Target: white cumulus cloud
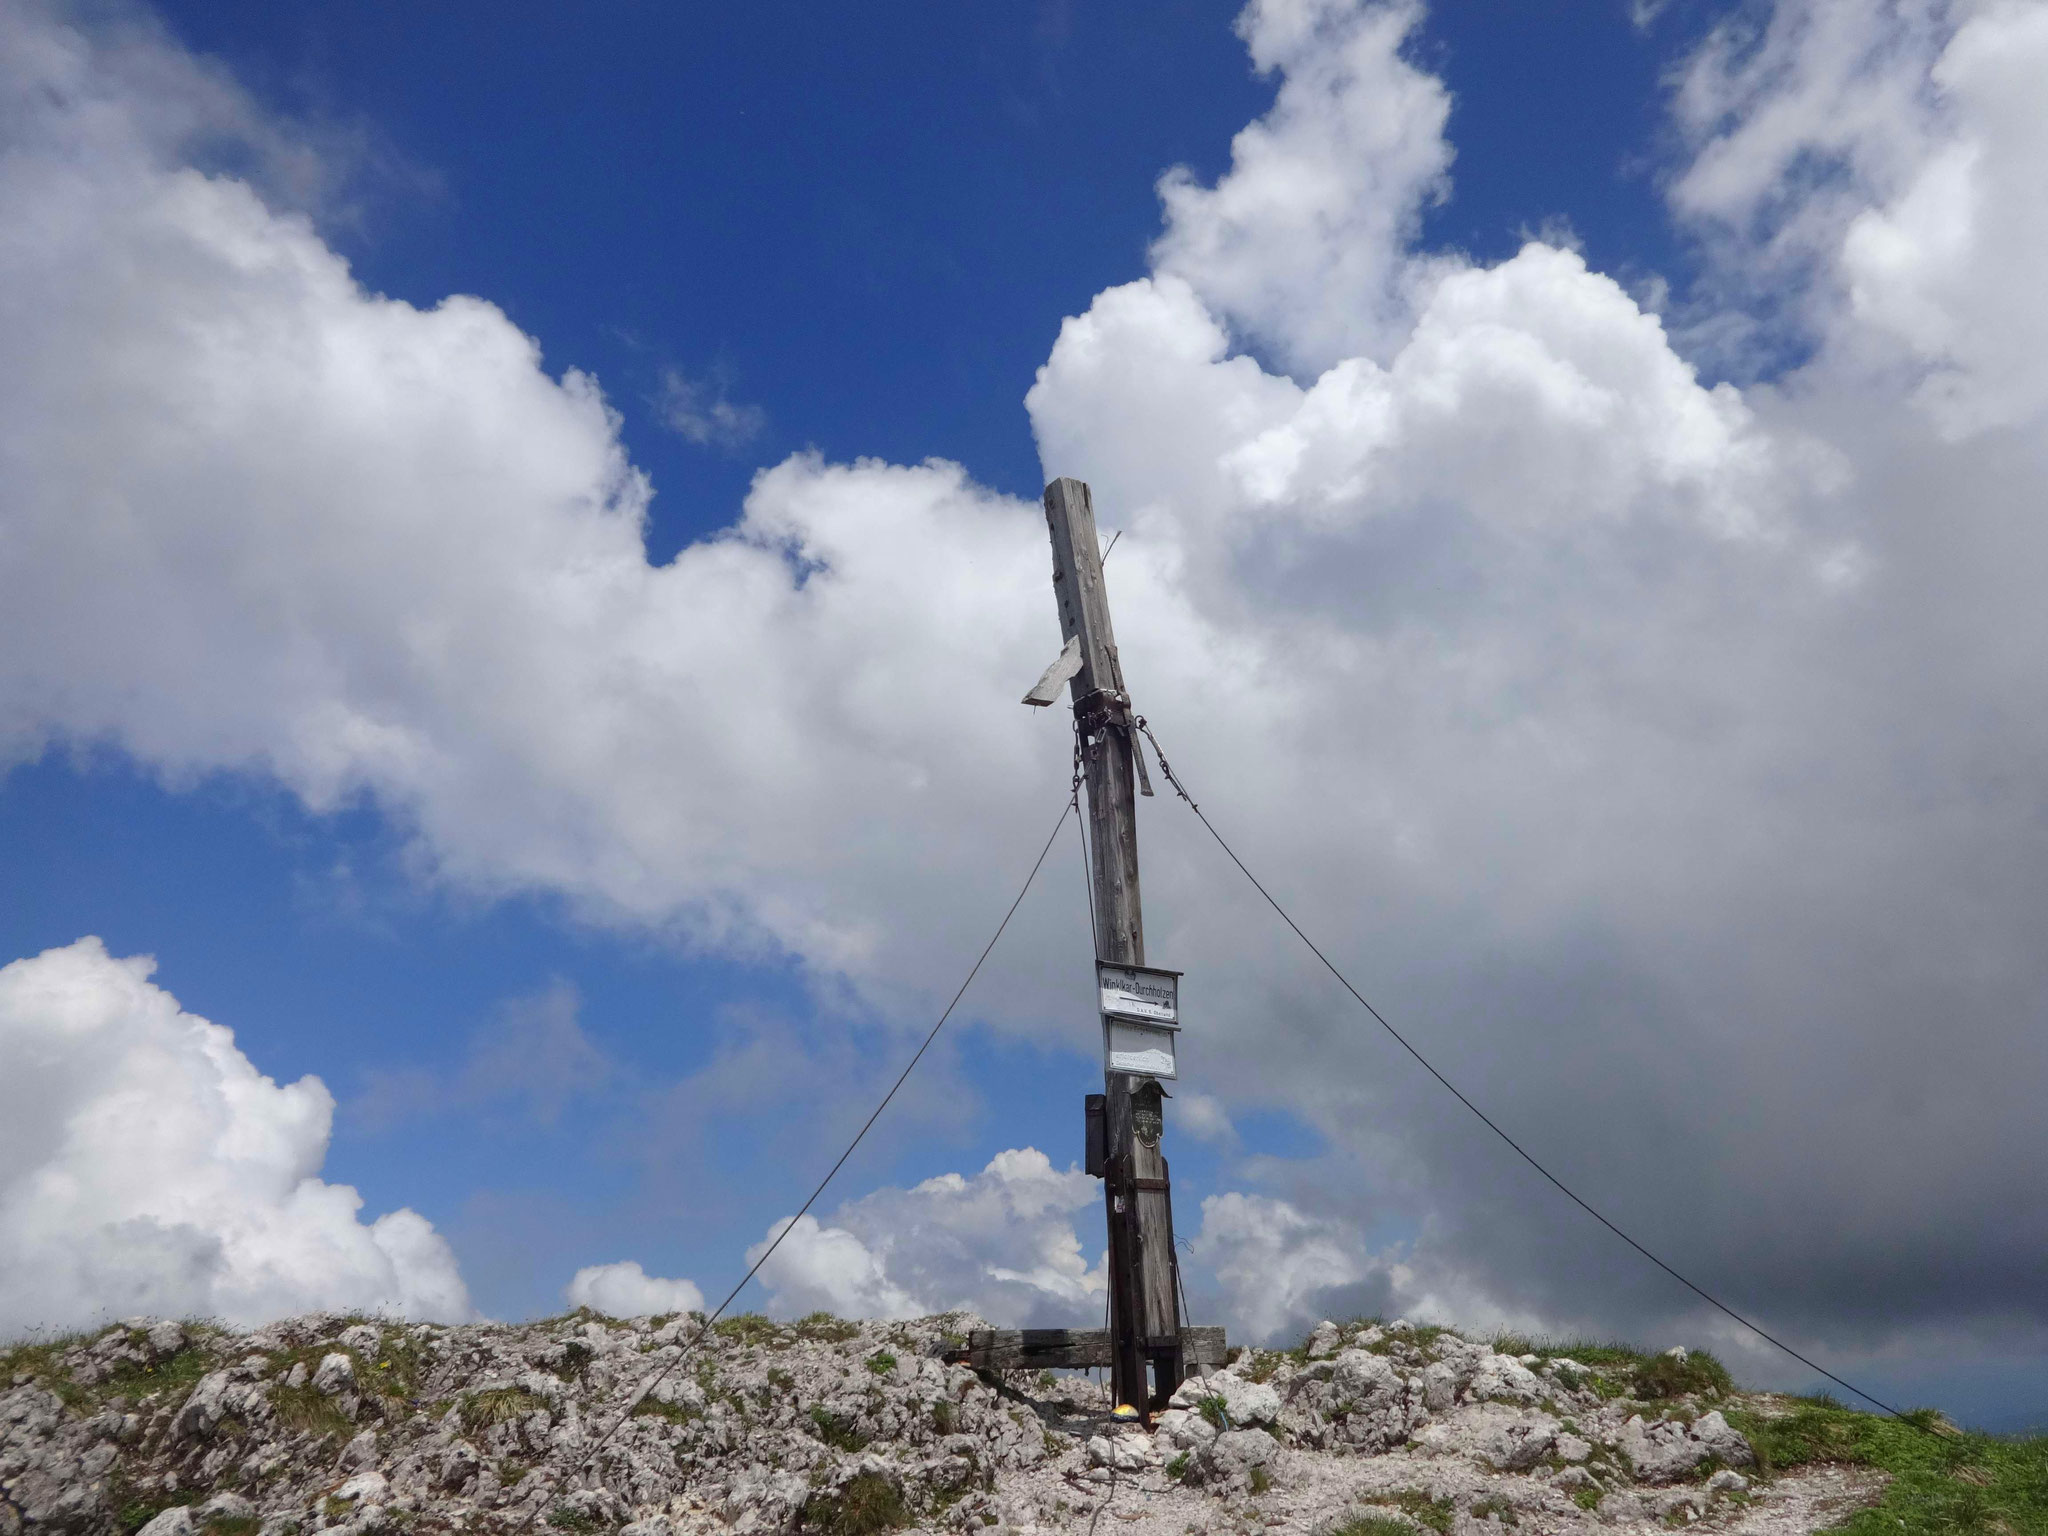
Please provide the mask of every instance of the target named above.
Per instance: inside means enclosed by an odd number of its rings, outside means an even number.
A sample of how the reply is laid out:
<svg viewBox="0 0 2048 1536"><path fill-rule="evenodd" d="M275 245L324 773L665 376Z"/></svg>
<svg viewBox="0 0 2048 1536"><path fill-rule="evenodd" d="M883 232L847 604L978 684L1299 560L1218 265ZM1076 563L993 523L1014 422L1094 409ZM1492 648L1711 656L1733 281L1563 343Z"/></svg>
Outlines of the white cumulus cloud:
<svg viewBox="0 0 2048 1536"><path fill-rule="evenodd" d="M629 1260L580 1268L562 1292L570 1308L588 1308L607 1316L627 1318L703 1310L704 1299L699 1288L687 1279L649 1276L639 1262Z"/></svg>
<svg viewBox="0 0 2048 1536"><path fill-rule="evenodd" d="M0 968L0 1234L0 1330L62 1327L133 1314L218 1317L238 1324L317 1309L349 1309L458 1322L474 1314L448 1245L419 1214L404 1208L363 1223L356 1190L320 1180L334 1102L317 1077L282 1086L256 1071L227 1029L182 1011L172 996L150 982L152 960L112 958L97 938L88 938Z"/></svg>
<svg viewBox="0 0 2048 1536"><path fill-rule="evenodd" d="M1099 1243L1086 1250L1076 1230L1076 1215L1100 1203L1100 1183L1077 1169L1057 1170L1041 1151L1026 1147L1001 1152L973 1177L947 1173L907 1189L886 1188L840 1207L826 1224L809 1215L778 1225L747 1254L751 1265L786 1226L788 1234L762 1267L759 1277L770 1293L769 1310L785 1317L823 1310L847 1316L897 1318L965 1308L1004 1326L1069 1325L1099 1316L1107 1280Z"/></svg>
<svg viewBox="0 0 2048 1536"><path fill-rule="evenodd" d="M1257 70L1280 81L1273 110L1235 135L1231 170L1213 186L1203 186L1181 167L1159 183L1167 224L1152 253L1159 272L1188 280L1245 339L1271 348L1286 367L1315 373L1349 356L1382 356L1408 328L1411 278L1403 258L1426 205L1444 193L1452 152L1443 132L1451 101L1441 82L1407 63L1400 49L1424 13L1417 0L1362 4L1353 0L1252 0L1237 21Z"/></svg>

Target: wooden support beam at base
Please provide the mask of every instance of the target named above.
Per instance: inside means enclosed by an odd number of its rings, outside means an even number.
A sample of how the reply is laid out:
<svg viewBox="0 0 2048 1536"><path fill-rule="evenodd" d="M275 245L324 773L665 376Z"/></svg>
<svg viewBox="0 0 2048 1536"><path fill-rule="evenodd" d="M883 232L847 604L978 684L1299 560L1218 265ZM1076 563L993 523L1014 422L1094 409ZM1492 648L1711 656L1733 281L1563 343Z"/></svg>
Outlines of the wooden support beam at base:
<svg viewBox="0 0 2048 1536"><path fill-rule="evenodd" d="M946 1350L940 1357L948 1363L965 1364L979 1370L1083 1368L1110 1366L1113 1362L1112 1339L1108 1330L1030 1329L1022 1330L976 1330L970 1333L966 1347ZM1223 1326L1183 1327L1177 1342L1186 1366L1220 1367L1226 1363L1227 1347ZM1142 1340L1141 1348L1145 1354L1174 1349L1175 1339L1166 1336Z"/></svg>

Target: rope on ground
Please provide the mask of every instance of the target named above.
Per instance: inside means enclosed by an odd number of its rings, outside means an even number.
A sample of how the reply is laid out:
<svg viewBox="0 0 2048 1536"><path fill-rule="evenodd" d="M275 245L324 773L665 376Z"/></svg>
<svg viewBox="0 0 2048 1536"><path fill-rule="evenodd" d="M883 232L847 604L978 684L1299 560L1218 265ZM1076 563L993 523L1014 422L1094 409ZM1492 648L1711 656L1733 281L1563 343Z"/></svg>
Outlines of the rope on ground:
<svg viewBox="0 0 2048 1536"><path fill-rule="evenodd" d="M1107 1510L1114 1498L1116 1490L1117 1472L1114 1454L1112 1454L1109 1467L1109 1485L1104 1497L1091 1514L1089 1529L1089 1536L1095 1536L1097 1523L1103 1512Z"/></svg>
<svg viewBox="0 0 2048 1536"><path fill-rule="evenodd" d="M1365 1011L1444 1088L1546 1180L1628 1246L1733 1321L1818 1374L1897 1419L1933 1436L1937 1432L1813 1361L1712 1295L1619 1227L1547 1169L1434 1066L1352 984L1236 854L1172 770L1148 723L1140 716L1134 722L1152 746L1165 778L1232 862L1285 923Z"/></svg>
<svg viewBox="0 0 2048 1536"><path fill-rule="evenodd" d="M781 1229L712 1313L706 1316L691 1339L656 1373L634 1390L622 1412L556 1484L557 1488L580 1475L637 1409L640 1403L693 1351L826 1189L889 1105L945 1026L1002 936L1032 886L1069 813L1079 816L1080 769L1077 764L1069 797L1015 898L941 1015L862 1126L791 1219ZM545 1498L537 1501L516 1530L527 1532L538 1515Z"/></svg>

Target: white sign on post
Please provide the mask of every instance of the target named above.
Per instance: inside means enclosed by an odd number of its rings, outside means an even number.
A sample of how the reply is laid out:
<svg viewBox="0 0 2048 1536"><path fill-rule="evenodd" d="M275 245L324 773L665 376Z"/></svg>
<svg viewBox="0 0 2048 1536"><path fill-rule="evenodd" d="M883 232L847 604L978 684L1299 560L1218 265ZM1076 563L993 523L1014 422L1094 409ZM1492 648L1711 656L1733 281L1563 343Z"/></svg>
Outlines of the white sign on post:
<svg viewBox="0 0 2048 1536"><path fill-rule="evenodd" d="M1178 1032L1178 972L1145 967L1098 962L1098 978L1104 1029L1105 1071L1168 1079L1177 1079L1176 1039Z"/></svg>
<svg viewBox="0 0 2048 1536"><path fill-rule="evenodd" d="M1101 997L1101 1011L1107 1015L1173 1024L1177 1024L1177 986L1180 973L1145 967L1098 962L1098 975Z"/></svg>

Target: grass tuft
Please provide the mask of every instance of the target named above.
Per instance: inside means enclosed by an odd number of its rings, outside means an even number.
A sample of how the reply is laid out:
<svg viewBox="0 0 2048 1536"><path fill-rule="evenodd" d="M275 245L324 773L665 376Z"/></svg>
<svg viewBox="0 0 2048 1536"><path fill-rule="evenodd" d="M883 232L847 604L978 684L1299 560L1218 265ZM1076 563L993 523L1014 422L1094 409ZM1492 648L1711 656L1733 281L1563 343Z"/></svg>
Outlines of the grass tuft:
<svg viewBox="0 0 2048 1536"><path fill-rule="evenodd" d="M1409 1489L1371 1497L1370 1502L1393 1505L1416 1522L1438 1533L1448 1532L1455 1513L1453 1502L1447 1498L1434 1498L1422 1490Z"/></svg>
<svg viewBox="0 0 2048 1536"><path fill-rule="evenodd" d="M878 1376L886 1375L894 1371L898 1363L896 1355L884 1350L878 1351L867 1359L865 1363L868 1370Z"/></svg>
<svg viewBox="0 0 2048 1536"><path fill-rule="evenodd" d="M548 1406L544 1399L521 1388L509 1387L464 1394L459 1403L459 1418L465 1430L473 1433L480 1429L521 1419L534 1411Z"/></svg>
<svg viewBox="0 0 2048 1536"><path fill-rule="evenodd" d="M900 1488L880 1473L864 1472L854 1475L836 1494L814 1493L800 1509L795 1529L820 1536L874 1536L909 1524L909 1515Z"/></svg>
<svg viewBox="0 0 2048 1536"><path fill-rule="evenodd" d="M1644 1361L1636 1367L1630 1385L1635 1397L1646 1400L1664 1399L1690 1395L1722 1396L1734 1391L1729 1373L1717 1358L1705 1351L1690 1351L1683 1360L1668 1354L1661 1354Z"/></svg>
<svg viewBox="0 0 2048 1536"><path fill-rule="evenodd" d="M347 1439L355 1433L355 1425L330 1398L308 1385L293 1387L277 1385L270 1389L270 1400L278 1423L293 1432L310 1434L321 1439Z"/></svg>
<svg viewBox="0 0 2048 1536"><path fill-rule="evenodd" d="M187 1390L205 1375L212 1364L211 1357L200 1347L190 1345L161 1360L146 1364L130 1362L123 1364L88 1391L101 1402L122 1398L140 1398L165 1390Z"/></svg>
<svg viewBox="0 0 2048 1536"><path fill-rule="evenodd" d="M1414 1536L1414 1525L1395 1517L1377 1514L1362 1514L1333 1529L1329 1536Z"/></svg>
<svg viewBox="0 0 2048 1536"><path fill-rule="evenodd" d="M811 1341L831 1343L844 1342L857 1336L860 1331L859 1324L844 1320L827 1311L815 1311L796 1321L793 1328L800 1338Z"/></svg>
<svg viewBox="0 0 2048 1536"><path fill-rule="evenodd" d="M827 1445L843 1451L856 1452L868 1445L868 1438L861 1433L852 1421L828 1411L821 1405L812 1405L809 1414L817 1438Z"/></svg>
<svg viewBox="0 0 2048 1536"><path fill-rule="evenodd" d="M782 1328L771 1320L759 1314L749 1313L726 1318L714 1325L713 1332L721 1338L747 1345L782 1342Z"/></svg>
<svg viewBox="0 0 2048 1536"><path fill-rule="evenodd" d="M704 1415L702 1410L683 1403L673 1403L664 1401L650 1393L637 1404L632 1411L634 1417L658 1418L675 1425L683 1425L702 1419Z"/></svg>
<svg viewBox="0 0 2048 1536"><path fill-rule="evenodd" d="M119 1536L131 1536L164 1510L174 1507L191 1505L199 1501L199 1492L187 1489L172 1493L141 1492L133 1487L122 1474L116 1472L108 1487L109 1501L114 1506L113 1525Z"/></svg>

